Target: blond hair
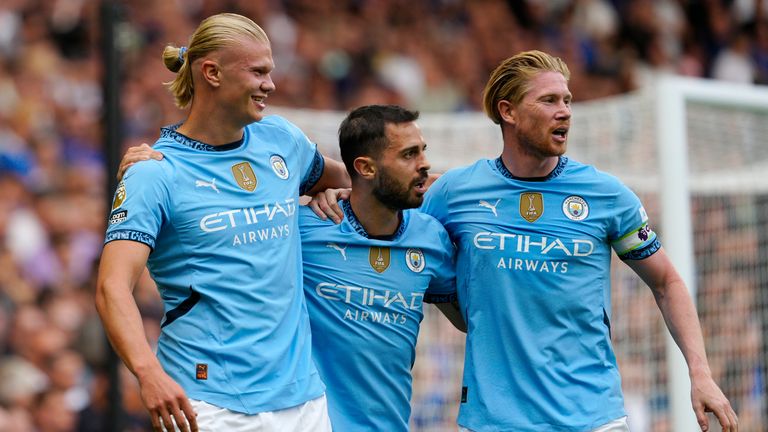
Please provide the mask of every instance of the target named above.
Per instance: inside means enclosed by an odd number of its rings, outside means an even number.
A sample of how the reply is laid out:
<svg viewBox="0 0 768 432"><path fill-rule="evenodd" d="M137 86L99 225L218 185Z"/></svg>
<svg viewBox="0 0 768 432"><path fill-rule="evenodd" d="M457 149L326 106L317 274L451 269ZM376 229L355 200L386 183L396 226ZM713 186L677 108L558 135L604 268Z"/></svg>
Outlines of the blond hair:
<svg viewBox="0 0 768 432"><path fill-rule="evenodd" d="M498 102L502 100L508 100L514 105L519 104L530 89L529 84L533 77L542 72L560 72L567 81L570 77L570 72L564 61L558 57L554 57L541 51L532 50L520 53L501 62L491 74L483 92L483 104L486 115L496 124L501 124L501 117L498 111Z"/></svg>
<svg viewBox="0 0 768 432"><path fill-rule="evenodd" d="M168 69L177 74L172 81L164 83L174 96L176 105L180 108L185 108L191 103L194 93L194 89L191 65L195 60L204 57L210 53L235 44L243 38L249 38L269 44L269 40L264 30L248 18L241 15L230 13L222 13L205 18L190 38L189 47L177 47L170 45L165 47L162 54L163 62Z"/></svg>

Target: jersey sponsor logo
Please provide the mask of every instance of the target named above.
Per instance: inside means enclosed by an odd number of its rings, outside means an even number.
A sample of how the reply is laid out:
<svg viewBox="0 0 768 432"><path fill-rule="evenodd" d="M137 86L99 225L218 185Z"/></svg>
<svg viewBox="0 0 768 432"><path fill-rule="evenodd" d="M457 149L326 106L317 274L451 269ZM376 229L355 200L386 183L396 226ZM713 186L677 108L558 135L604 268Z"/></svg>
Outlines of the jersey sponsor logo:
<svg viewBox="0 0 768 432"><path fill-rule="evenodd" d="M209 182L202 180L196 180L195 185L198 188L202 187L206 187L210 188L216 192L217 193L221 193L216 185L216 179L212 178L210 182Z"/></svg>
<svg viewBox="0 0 768 432"><path fill-rule="evenodd" d="M422 272L425 267L425 260L424 255L421 249L415 248L409 248L406 252L406 264L408 268L412 271L416 273Z"/></svg>
<svg viewBox="0 0 768 432"><path fill-rule="evenodd" d="M256 189L258 182L257 178L249 162L242 162L232 166L231 171L238 185L243 189L247 191L252 192Z"/></svg>
<svg viewBox="0 0 768 432"><path fill-rule="evenodd" d="M272 155L270 159L270 164L273 170L278 177L284 180L289 178L289 172L286 164L283 158L279 155Z"/></svg>
<svg viewBox="0 0 768 432"><path fill-rule="evenodd" d="M553 255L583 257L591 255L594 251L594 245L591 240L585 239L562 239L555 237L541 236L537 237L529 235L510 233L478 232L474 237L473 242L475 247L479 249L504 251L511 250L521 254Z"/></svg>
<svg viewBox="0 0 768 432"><path fill-rule="evenodd" d="M315 291L318 296L327 300L341 302L347 304L363 306L370 306L379 305L384 308L388 309L397 306L409 310L421 310L423 304L424 292L415 292L403 294L401 291L386 289L363 287L347 285L325 282L321 282L316 286Z"/></svg>
<svg viewBox="0 0 768 432"><path fill-rule="evenodd" d="M124 201L127 195L125 185L122 180L118 185L116 189L114 197L112 207L112 211L120 207Z"/></svg>
<svg viewBox="0 0 768 432"><path fill-rule="evenodd" d="M389 267L390 263L390 247L383 247L371 246L369 249L369 262L372 268L378 273L382 273Z"/></svg>
<svg viewBox="0 0 768 432"><path fill-rule="evenodd" d="M586 201L581 196L572 195L565 199L562 206L563 213L570 219L576 221L585 220L589 213L589 207Z"/></svg>
<svg viewBox="0 0 768 432"><path fill-rule="evenodd" d="M501 199L497 199L494 204L490 204L490 202L485 200L479 200L479 206L482 207L490 209L496 217L498 216L497 209L497 207Z"/></svg>
<svg viewBox="0 0 768 432"><path fill-rule="evenodd" d="M286 200L272 204L265 204L259 207L239 208L209 214L202 217L199 224L200 228L206 233L220 231L246 225L251 225L266 221L271 221L281 215L286 218L293 216L296 210L295 200L291 198Z"/></svg>
<svg viewBox="0 0 768 432"><path fill-rule="evenodd" d="M339 252L341 255L344 261L348 260L347 259L346 254L346 250L347 246L346 244L343 248L338 245L338 244L332 242L326 243L326 247L331 248Z"/></svg>
<svg viewBox="0 0 768 432"><path fill-rule="evenodd" d="M118 224L123 222L127 219L128 211L126 210L120 210L116 211L113 211L109 219L109 224L112 225Z"/></svg>
<svg viewBox="0 0 768 432"><path fill-rule="evenodd" d="M532 223L539 219L543 213L544 209L542 193L536 192L527 192L520 195L520 202L519 211L521 216L527 221Z"/></svg>

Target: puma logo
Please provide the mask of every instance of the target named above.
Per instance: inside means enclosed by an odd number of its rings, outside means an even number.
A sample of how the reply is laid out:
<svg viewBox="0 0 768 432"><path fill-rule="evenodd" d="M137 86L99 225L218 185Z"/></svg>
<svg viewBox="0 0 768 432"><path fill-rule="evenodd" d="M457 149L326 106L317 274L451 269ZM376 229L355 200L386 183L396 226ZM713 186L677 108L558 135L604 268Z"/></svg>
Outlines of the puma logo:
<svg viewBox="0 0 768 432"><path fill-rule="evenodd" d="M219 189L217 187L215 183L216 179L214 178L209 182L202 180L196 180L195 185L197 187L209 187L213 189L217 193L219 193Z"/></svg>
<svg viewBox="0 0 768 432"><path fill-rule="evenodd" d="M326 247L334 249L340 252L340 253L345 261L346 261L347 257L346 256L346 250L347 246L346 245L343 249L335 243L327 243Z"/></svg>
<svg viewBox="0 0 768 432"><path fill-rule="evenodd" d="M480 200L478 205L481 207L484 207L489 209L493 212L494 216L498 216L497 214L497 210L496 208L499 203L502 200L498 198L494 204L490 204L489 202L484 200Z"/></svg>

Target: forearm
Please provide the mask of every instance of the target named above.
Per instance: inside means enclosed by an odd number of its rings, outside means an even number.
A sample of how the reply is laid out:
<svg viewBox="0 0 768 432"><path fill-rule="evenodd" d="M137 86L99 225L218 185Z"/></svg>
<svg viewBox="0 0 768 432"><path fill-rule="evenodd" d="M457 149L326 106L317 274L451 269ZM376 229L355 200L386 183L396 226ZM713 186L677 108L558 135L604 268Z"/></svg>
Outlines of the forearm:
<svg viewBox="0 0 768 432"><path fill-rule="evenodd" d="M707 360L701 327L695 307L687 288L681 280L676 280L663 287L659 287L653 290L656 301L671 335L685 358L691 377L703 374L710 376L711 372Z"/></svg>
<svg viewBox="0 0 768 432"><path fill-rule="evenodd" d="M130 288L116 283L111 284L106 281L100 282L96 297L96 306L109 340L116 351L131 372L139 378L161 367L147 340L140 313Z"/></svg>

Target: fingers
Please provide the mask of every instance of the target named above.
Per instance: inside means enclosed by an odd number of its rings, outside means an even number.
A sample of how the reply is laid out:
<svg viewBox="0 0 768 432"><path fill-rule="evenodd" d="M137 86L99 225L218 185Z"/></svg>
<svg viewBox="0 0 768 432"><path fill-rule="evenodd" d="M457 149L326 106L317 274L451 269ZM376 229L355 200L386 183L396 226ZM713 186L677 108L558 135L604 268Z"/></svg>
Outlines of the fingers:
<svg viewBox="0 0 768 432"><path fill-rule="evenodd" d="M186 398L181 401L181 408L183 412L187 422L189 426L189 432L198 432L198 426L196 420L196 415L197 415L189 402Z"/></svg>
<svg viewBox="0 0 768 432"><path fill-rule="evenodd" d="M713 412L717 418L721 426L723 432L734 432L738 431L738 418L736 414L730 405L726 403L726 405L716 410L713 410Z"/></svg>
<svg viewBox="0 0 768 432"><path fill-rule="evenodd" d="M342 221L344 216L343 212L338 203L338 201L341 197L341 193L345 190L326 190L325 193L327 199L326 204L327 209L326 214L332 219L334 223L338 224Z"/></svg>
<svg viewBox="0 0 768 432"><path fill-rule="evenodd" d="M325 213L321 207L320 208L320 204L317 199L312 199L307 205L311 208L314 213L322 220L327 220L327 217Z"/></svg>
<svg viewBox="0 0 768 432"><path fill-rule="evenodd" d="M697 421L700 427L701 431L706 432L709 430L709 422L703 406L701 405L695 405L694 410Z"/></svg>

